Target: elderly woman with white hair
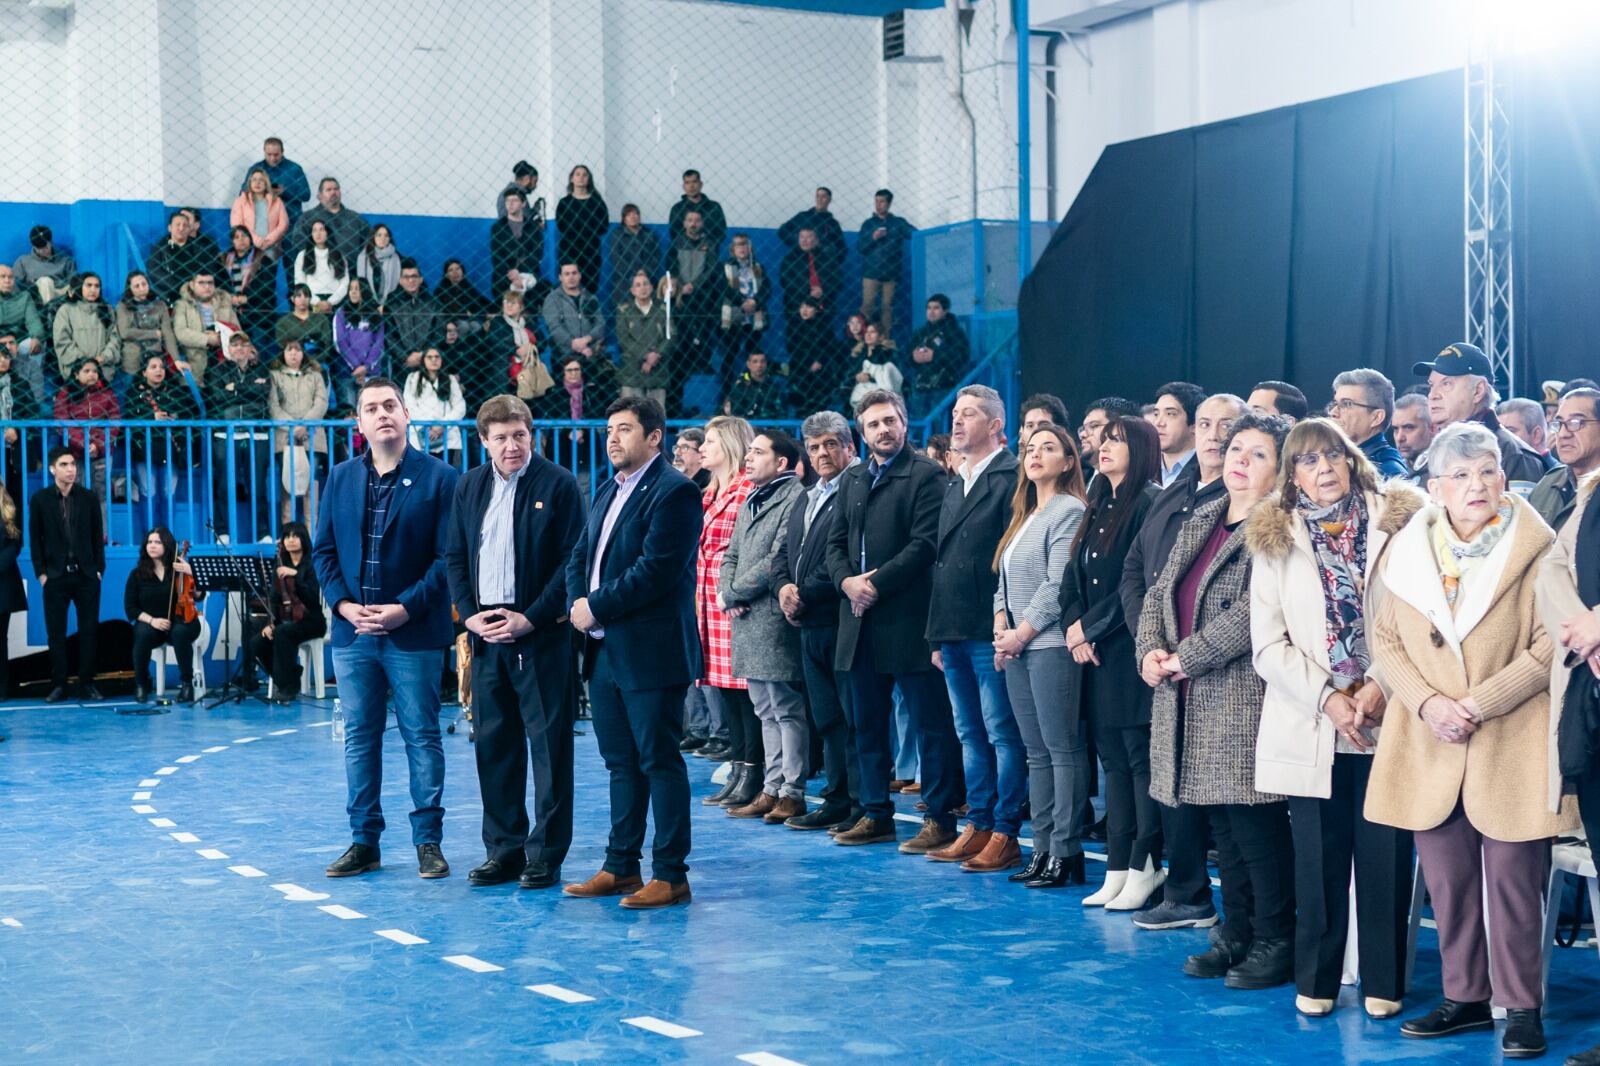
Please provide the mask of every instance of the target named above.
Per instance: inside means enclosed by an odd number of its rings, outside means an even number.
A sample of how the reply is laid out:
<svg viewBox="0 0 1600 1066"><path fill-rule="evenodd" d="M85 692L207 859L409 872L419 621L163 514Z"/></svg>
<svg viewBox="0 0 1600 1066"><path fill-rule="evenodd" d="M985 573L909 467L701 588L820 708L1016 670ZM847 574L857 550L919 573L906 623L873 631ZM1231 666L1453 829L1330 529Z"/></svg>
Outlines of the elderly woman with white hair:
<svg viewBox="0 0 1600 1066"><path fill-rule="evenodd" d="M1543 898L1553 837L1577 825L1571 802L1548 802L1551 641L1535 609L1535 585L1554 535L1528 503L1508 493L1496 434L1476 423L1457 423L1441 432L1429 448L1426 465L1431 503L1394 536L1383 553L1368 596L1372 656L1390 692L1364 812L1369 821L1411 830L1434 907L1442 961L1444 1001L1434 1010L1401 1026L1408 1038L1433 1038L1494 1027L1491 1000L1508 1011L1501 1047L1506 1058L1538 1057L1546 1048L1541 1019Z"/></svg>

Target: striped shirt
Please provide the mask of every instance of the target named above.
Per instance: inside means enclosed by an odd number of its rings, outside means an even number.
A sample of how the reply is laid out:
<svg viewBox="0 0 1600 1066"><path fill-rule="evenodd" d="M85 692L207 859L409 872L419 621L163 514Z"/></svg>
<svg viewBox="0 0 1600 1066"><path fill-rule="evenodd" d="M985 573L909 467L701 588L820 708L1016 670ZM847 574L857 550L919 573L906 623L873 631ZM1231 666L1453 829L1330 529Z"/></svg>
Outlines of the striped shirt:
<svg viewBox="0 0 1600 1066"><path fill-rule="evenodd" d="M387 511L391 504L404 457L388 474L377 474L370 450L364 458L367 468L366 508L363 526L363 556L361 574L361 602L365 605L381 604L382 575L380 559L381 534L385 527Z"/></svg>

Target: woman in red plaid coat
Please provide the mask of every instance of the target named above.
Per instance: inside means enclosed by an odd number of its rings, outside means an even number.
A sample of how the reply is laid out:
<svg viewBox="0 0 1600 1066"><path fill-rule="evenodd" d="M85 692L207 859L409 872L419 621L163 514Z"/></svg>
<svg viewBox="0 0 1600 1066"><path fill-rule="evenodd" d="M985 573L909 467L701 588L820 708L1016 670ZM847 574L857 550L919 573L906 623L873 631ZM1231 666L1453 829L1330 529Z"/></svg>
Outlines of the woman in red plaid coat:
<svg viewBox="0 0 1600 1066"><path fill-rule="evenodd" d="M753 486L744 472L744 454L754 436L750 423L739 417L717 416L707 422L701 452L704 468L712 475L703 495L704 516L697 561L696 610L702 644L705 673L699 684L705 689L709 708L727 724L731 746L729 783L703 801L706 805L739 806L751 802L762 787L763 750L760 730L747 689L747 681L732 674L730 620L718 601L718 575L739 512Z"/></svg>

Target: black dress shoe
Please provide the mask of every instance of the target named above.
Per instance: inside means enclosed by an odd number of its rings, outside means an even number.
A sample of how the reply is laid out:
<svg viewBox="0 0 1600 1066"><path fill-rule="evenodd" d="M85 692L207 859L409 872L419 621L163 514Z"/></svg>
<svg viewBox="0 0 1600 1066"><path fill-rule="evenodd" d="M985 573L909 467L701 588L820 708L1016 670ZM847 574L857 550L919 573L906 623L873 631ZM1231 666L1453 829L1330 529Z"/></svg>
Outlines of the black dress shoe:
<svg viewBox="0 0 1600 1066"><path fill-rule="evenodd" d="M470 885L485 886L502 884L516 879L523 871L524 863L517 857L497 858L490 857L479 866L469 871L468 878Z"/></svg>
<svg viewBox="0 0 1600 1066"><path fill-rule="evenodd" d="M1067 879L1065 884L1081 886L1087 884L1087 878L1085 862L1085 856L1081 852L1065 860Z"/></svg>
<svg viewBox="0 0 1600 1066"><path fill-rule="evenodd" d="M194 690L192 684L186 683L179 686L176 697L176 702L185 704L193 703L195 698Z"/></svg>
<svg viewBox="0 0 1600 1066"><path fill-rule="evenodd" d="M732 747L724 742L710 740L694 752L696 756L714 762L726 761L732 752Z"/></svg>
<svg viewBox="0 0 1600 1066"><path fill-rule="evenodd" d="M842 823L850 818L848 808L835 807L831 808L825 805L802 814L793 816L785 820L783 824L790 828L798 830L818 830L829 829Z"/></svg>
<svg viewBox="0 0 1600 1066"><path fill-rule="evenodd" d="M1049 854L1037 846L1032 852L1028 863L1022 868L1009 875L1007 881L1014 883L1023 883L1036 877L1041 873L1050 858Z"/></svg>
<svg viewBox="0 0 1600 1066"><path fill-rule="evenodd" d="M1600 1066L1600 1045L1586 1051L1570 1056L1565 1061L1564 1066Z"/></svg>
<svg viewBox="0 0 1600 1066"><path fill-rule="evenodd" d="M520 887L524 889L544 889L554 887L561 882L561 866L542 861L528 862L519 879Z"/></svg>
<svg viewBox="0 0 1600 1066"><path fill-rule="evenodd" d="M328 877L337 878L359 875L378 870L381 864L379 848L354 842L341 857L327 867L325 872Z"/></svg>
<svg viewBox="0 0 1600 1066"><path fill-rule="evenodd" d="M1401 1027L1401 1034L1407 1037L1421 1039L1431 1039L1465 1032L1492 1029L1494 1024L1490 1002L1459 1003L1445 998L1440 1005L1427 1015L1404 1022Z"/></svg>
<svg viewBox="0 0 1600 1066"><path fill-rule="evenodd" d="M703 747L708 743L707 739L693 735L689 735L684 737L679 746L680 752L690 752L695 751Z"/></svg>
<svg viewBox="0 0 1600 1066"><path fill-rule="evenodd" d="M1232 989L1255 990L1277 987L1292 982L1294 975L1294 956L1292 939L1286 937L1272 938L1258 938L1253 941L1245 958L1226 972L1225 986Z"/></svg>
<svg viewBox="0 0 1600 1066"><path fill-rule="evenodd" d="M98 688L92 682L81 686L80 693L82 699L90 701L99 701L105 698Z"/></svg>
<svg viewBox="0 0 1600 1066"><path fill-rule="evenodd" d="M449 876L450 868L438 844L429 843L417 846L419 878L428 879L437 879Z"/></svg>
<svg viewBox="0 0 1600 1066"><path fill-rule="evenodd" d="M64 686L57 686L52 688L45 698L46 703L53 703L60 702L66 698L66 692Z"/></svg>
<svg viewBox="0 0 1600 1066"><path fill-rule="evenodd" d="M147 686L140 684L136 684L134 692L134 701L141 704L147 703L150 698L150 692Z"/></svg>
<svg viewBox="0 0 1600 1066"><path fill-rule="evenodd" d="M1091 825L1084 834L1085 839L1097 843L1103 843L1107 842L1107 819L1103 817Z"/></svg>
<svg viewBox="0 0 1600 1066"><path fill-rule="evenodd" d="M1023 882L1025 888L1038 889L1060 888L1067 884L1069 873L1069 858L1050 856L1042 870L1034 877Z"/></svg>
<svg viewBox="0 0 1600 1066"><path fill-rule="evenodd" d="M744 806L753 802L763 789L763 770L755 764L738 764L741 770L741 776L735 790L730 793L719 802L721 807L728 809Z"/></svg>
<svg viewBox="0 0 1600 1066"><path fill-rule="evenodd" d="M1502 1050L1504 1058L1536 1058L1545 1054L1547 1047L1539 1009L1507 1009L1507 1023L1502 1036Z"/></svg>
<svg viewBox="0 0 1600 1066"><path fill-rule="evenodd" d="M745 770L743 764L736 763L731 765L727 780L719 790L702 799L702 805L711 806L718 806L740 787Z"/></svg>
<svg viewBox="0 0 1600 1066"><path fill-rule="evenodd" d="M1210 948L1204 953L1188 957L1183 965L1183 972L1189 976L1208 979L1224 977L1231 968L1244 960L1248 952L1249 944L1233 941L1219 936L1214 939Z"/></svg>

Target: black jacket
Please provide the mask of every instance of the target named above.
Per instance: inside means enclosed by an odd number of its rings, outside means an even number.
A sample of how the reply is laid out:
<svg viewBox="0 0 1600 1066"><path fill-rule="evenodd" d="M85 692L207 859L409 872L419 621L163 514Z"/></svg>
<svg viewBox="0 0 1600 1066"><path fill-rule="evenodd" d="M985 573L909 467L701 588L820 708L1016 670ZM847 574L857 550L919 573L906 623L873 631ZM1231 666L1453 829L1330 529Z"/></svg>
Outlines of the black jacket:
<svg viewBox="0 0 1600 1066"><path fill-rule="evenodd" d="M919 391L946 392L954 388L970 364L970 347L966 332L953 315L948 314L937 323L926 323L912 335L908 360L914 378L911 386ZM915 362L915 351L925 346L933 352L932 360L925 364Z"/></svg>
<svg viewBox="0 0 1600 1066"><path fill-rule="evenodd" d="M507 273L512 269L543 278L542 262L544 247L543 225L524 218L521 236L515 235L508 219L500 219L491 225L489 242L492 276L491 291L504 291L507 286ZM536 313L538 307L534 306L530 309Z"/></svg>
<svg viewBox="0 0 1600 1066"><path fill-rule="evenodd" d="M1016 486L1018 459L1008 450L1001 447L968 493L960 476L949 477L944 489L937 536L937 559L932 575L932 594L926 635L929 642L991 641L993 636L994 601L999 579L993 568L994 552L1011 518L1011 499Z"/></svg>
<svg viewBox="0 0 1600 1066"><path fill-rule="evenodd" d="M154 293L170 306L177 300L182 286L193 280L202 269L211 271L216 275L220 287L225 287L227 279L213 245L197 240L191 240L180 246L174 245L170 239L163 239L151 252L147 260L149 282Z"/></svg>
<svg viewBox="0 0 1600 1066"><path fill-rule="evenodd" d="M936 462L919 453L908 443L888 464L874 489L870 463L863 462L845 471L837 496L838 514L829 532L827 556L830 579L839 590L847 577L875 571L872 581L880 597L861 619L856 617L848 600L840 598L836 670L852 669L863 627L870 629L876 673L902 673L933 669L930 646L926 638L931 587L930 575L936 558L940 511L947 474Z"/></svg>
<svg viewBox="0 0 1600 1066"><path fill-rule="evenodd" d="M424 288L420 286L414 296L401 287L391 293L385 305L385 350L391 354L391 362L397 367L404 365L405 358L412 352L423 352L434 343L443 331L443 320L436 299Z"/></svg>
<svg viewBox="0 0 1600 1066"><path fill-rule="evenodd" d="M145 613L155 618L170 618L174 604L173 582L174 572L169 568L161 579L157 579L153 573L141 573L137 565L129 572L124 591L124 611L127 622L133 623L137 621L140 614ZM203 599L203 593L194 592L195 600Z"/></svg>
<svg viewBox="0 0 1600 1066"><path fill-rule="evenodd" d="M819 628L836 627L839 621L838 607L841 595L831 578L827 565L827 543L837 510L838 494L837 488L814 517L809 532L805 528L805 514L811 497L805 493L796 499L789 516L783 540L779 545L772 567L772 591L775 596L787 584L796 584L803 605L799 617L800 628Z"/></svg>
<svg viewBox="0 0 1600 1066"><path fill-rule="evenodd" d="M710 241L714 250L720 250L727 228L726 218L721 205L702 193L699 203L692 203L683 195L669 210L669 238L676 238L683 232L685 215L691 210L699 211L702 215L703 233Z"/></svg>
<svg viewBox="0 0 1600 1066"><path fill-rule="evenodd" d="M612 312L629 297L629 287L635 274L641 270L646 272L654 285L663 272L663 247L660 237L649 226L641 225L637 233L629 232L625 226L619 224L612 229L609 241L609 258L612 287L612 303L604 310Z"/></svg>
<svg viewBox="0 0 1600 1066"><path fill-rule="evenodd" d="M53 483L34 493L29 503L29 545L36 577L53 578L63 575L66 571L69 550L82 571L98 579L105 569L105 536L100 506L94 494L80 484L74 484L67 497L67 506L71 516L70 542L67 528L63 523L59 492Z"/></svg>
<svg viewBox="0 0 1600 1066"><path fill-rule="evenodd" d="M802 417L824 409L841 409L846 395L840 384L845 376L844 343L835 335L821 315L809 320L796 318L789 324L786 342L789 372L789 400L795 412Z"/></svg>
<svg viewBox="0 0 1600 1066"><path fill-rule="evenodd" d="M130 386L123 404L124 418L133 421L153 420L157 412L169 415L175 420L194 420L200 416L188 383L173 377L164 378L160 386L152 386L140 375ZM128 428L127 434L134 457L143 460L147 454L159 463L166 463L169 455L168 439L170 436L170 455L174 465L187 461L191 441L198 440L198 435L178 429Z"/></svg>
<svg viewBox="0 0 1600 1066"><path fill-rule="evenodd" d="M20 536L14 537L6 535L0 530L0 618L12 612L27 610L26 598L18 561L22 543Z"/></svg>
<svg viewBox="0 0 1600 1066"><path fill-rule="evenodd" d="M842 259L847 252L847 248L840 224L831 212L820 212L812 207L798 212L780 226L777 232L779 239L792 247L796 247L800 230L809 228L816 233L818 244L818 251L827 253L830 258Z"/></svg>
<svg viewBox="0 0 1600 1066"><path fill-rule="evenodd" d="M1158 493L1145 516L1143 524L1128 551L1124 562L1119 590L1127 629L1135 637L1146 592L1159 575L1176 541L1179 529L1197 507L1223 493L1225 489L1222 478L1218 477L1203 487L1198 485L1199 471L1197 460L1191 459L1173 482Z"/></svg>
<svg viewBox="0 0 1600 1066"><path fill-rule="evenodd" d="M258 362L253 362L242 368L230 359L213 366L207 373L205 382L207 414L210 419L231 421L246 420L267 420L271 418L269 402L272 386L270 372Z"/></svg>
<svg viewBox="0 0 1600 1066"><path fill-rule="evenodd" d="M811 254L796 248L786 253L779 266L779 282L782 292L784 309L791 315L796 313L800 302L810 294L810 265L807 258L814 256L815 266L822 291L821 301L824 308L831 310L841 284L841 265L839 257L828 253L824 248L819 246Z"/></svg>

